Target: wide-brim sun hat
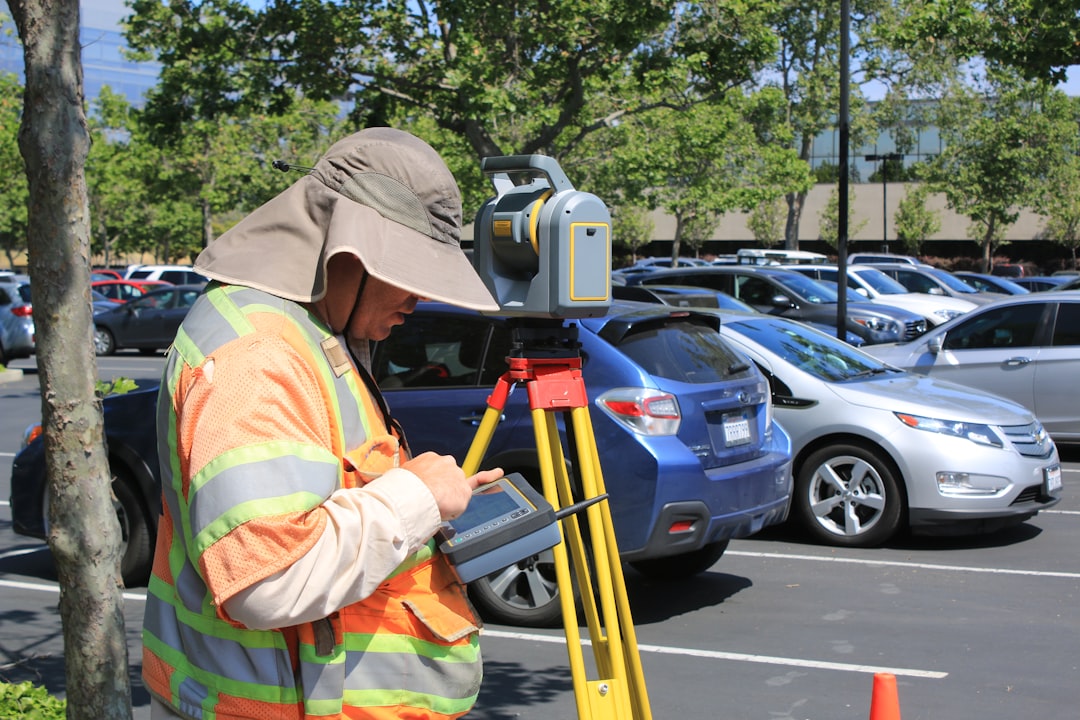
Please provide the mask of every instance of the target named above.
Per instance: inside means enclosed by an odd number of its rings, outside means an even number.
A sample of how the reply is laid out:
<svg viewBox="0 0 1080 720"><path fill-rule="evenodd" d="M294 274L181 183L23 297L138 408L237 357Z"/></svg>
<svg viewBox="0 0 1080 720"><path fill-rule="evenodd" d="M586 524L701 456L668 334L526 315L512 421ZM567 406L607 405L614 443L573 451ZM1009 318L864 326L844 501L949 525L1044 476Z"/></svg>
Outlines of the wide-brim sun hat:
<svg viewBox="0 0 1080 720"><path fill-rule="evenodd" d="M390 127L364 129L335 143L308 174L244 218L209 245L197 258L194 269L213 280L252 287L298 302L315 302L326 295L326 264L336 253L347 252L359 257L369 274L387 283L429 299L483 311L497 311L499 307L459 245L462 215L460 192L452 174L438 153L419 137Z"/></svg>

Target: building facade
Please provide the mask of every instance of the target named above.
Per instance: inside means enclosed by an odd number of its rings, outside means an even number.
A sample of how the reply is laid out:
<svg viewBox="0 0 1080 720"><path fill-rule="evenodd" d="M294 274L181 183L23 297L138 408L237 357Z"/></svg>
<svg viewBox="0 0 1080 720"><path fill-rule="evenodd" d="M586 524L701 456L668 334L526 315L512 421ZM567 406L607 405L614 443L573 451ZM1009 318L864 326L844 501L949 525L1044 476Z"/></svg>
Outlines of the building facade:
<svg viewBox="0 0 1080 720"><path fill-rule="evenodd" d="M81 17L80 38L82 53L85 97L91 101L98 96L102 87L108 85L113 92L123 95L134 105L141 104L144 94L156 84L160 66L156 63L141 63L127 60L122 53L126 45L120 30L122 20L130 11L121 0L81 0L80 7ZM0 32L0 72L9 72L23 78L24 64L22 50L13 24L9 19L3 28L11 32ZM0 0L0 14L10 18L11 13L6 0Z"/></svg>

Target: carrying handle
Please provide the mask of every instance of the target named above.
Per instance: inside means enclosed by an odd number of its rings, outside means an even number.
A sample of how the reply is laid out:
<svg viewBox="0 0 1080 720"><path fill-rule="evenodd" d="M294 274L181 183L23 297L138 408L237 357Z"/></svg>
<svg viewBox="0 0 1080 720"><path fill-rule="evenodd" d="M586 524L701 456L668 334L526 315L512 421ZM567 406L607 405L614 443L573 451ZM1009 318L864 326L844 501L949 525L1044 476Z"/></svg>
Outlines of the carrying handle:
<svg viewBox="0 0 1080 720"><path fill-rule="evenodd" d="M481 159L481 168L484 173L490 175L501 175L508 182L510 173L525 173L535 171L539 171L545 175L550 186L557 192L568 190L573 190L573 186L555 159L544 155L534 154L526 155L492 156ZM493 178L493 181L499 189L499 178Z"/></svg>

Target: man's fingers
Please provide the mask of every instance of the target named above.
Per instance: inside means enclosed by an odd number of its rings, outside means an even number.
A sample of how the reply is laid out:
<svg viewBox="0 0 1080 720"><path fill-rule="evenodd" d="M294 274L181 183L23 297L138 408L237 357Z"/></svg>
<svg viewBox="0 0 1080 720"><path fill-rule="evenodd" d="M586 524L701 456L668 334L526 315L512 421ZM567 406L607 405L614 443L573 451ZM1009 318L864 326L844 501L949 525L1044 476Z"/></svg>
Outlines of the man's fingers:
<svg viewBox="0 0 1080 720"><path fill-rule="evenodd" d="M502 478L505 474L501 468L495 468L490 470L480 471L469 478L470 486L474 489L482 485L490 483Z"/></svg>

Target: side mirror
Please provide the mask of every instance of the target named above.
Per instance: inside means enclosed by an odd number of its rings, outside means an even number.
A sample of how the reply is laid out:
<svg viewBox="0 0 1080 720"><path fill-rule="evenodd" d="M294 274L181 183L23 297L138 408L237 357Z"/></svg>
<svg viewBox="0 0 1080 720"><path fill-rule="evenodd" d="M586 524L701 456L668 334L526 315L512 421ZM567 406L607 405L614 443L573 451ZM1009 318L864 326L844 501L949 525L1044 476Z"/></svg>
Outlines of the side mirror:
<svg viewBox="0 0 1080 720"><path fill-rule="evenodd" d="M789 297L783 294L777 294L772 297L771 302L773 306L779 309L786 309L793 306Z"/></svg>
<svg viewBox="0 0 1080 720"><path fill-rule="evenodd" d="M941 334L931 338L928 342L928 349L931 354L937 355L942 351L945 343L945 335Z"/></svg>
<svg viewBox="0 0 1080 720"><path fill-rule="evenodd" d="M941 288L937 287L931 287L927 292L928 294L942 296L946 294Z"/></svg>

